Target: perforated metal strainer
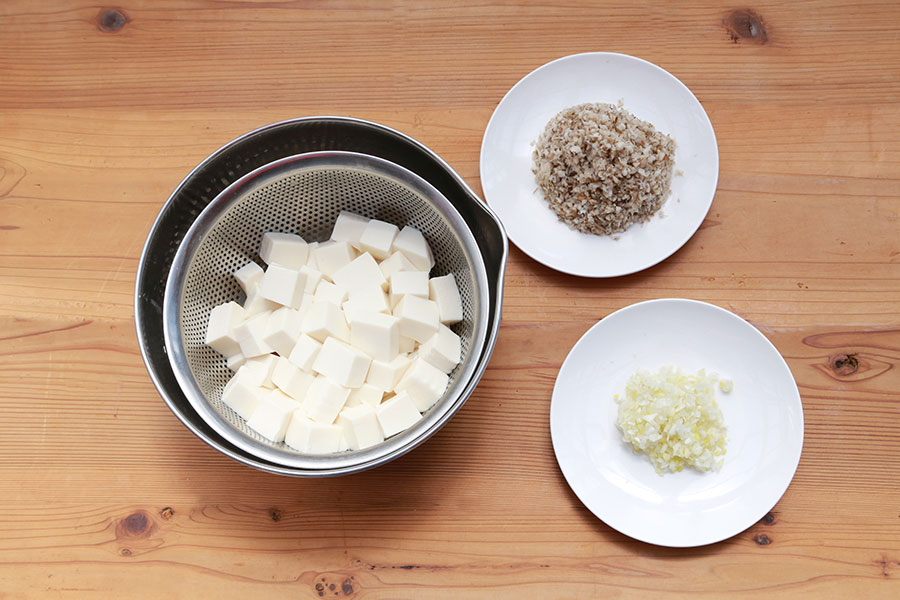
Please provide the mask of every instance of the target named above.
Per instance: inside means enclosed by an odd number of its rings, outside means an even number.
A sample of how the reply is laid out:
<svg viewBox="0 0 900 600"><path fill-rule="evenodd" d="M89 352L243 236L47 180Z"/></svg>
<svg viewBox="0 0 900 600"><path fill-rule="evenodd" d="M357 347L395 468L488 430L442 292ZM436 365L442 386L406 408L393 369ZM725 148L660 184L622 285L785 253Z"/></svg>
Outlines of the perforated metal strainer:
<svg viewBox="0 0 900 600"><path fill-rule="evenodd" d="M387 160L353 152L326 151L291 156L265 165L234 182L209 204L192 225L175 255L166 285L163 310L165 342L173 372L191 405L216 432L238 447L258 457L314 475L356 471L375 466L401 454L433 434L465 401L487 338L489 305L487 276L482 256L471 230L452 204L439 192L419 176ZM414 427L370 449L322 456L303 455L282 443L273 443L246 427L245 421L221 401L222 390L232 375L223 358L203 343L210 309L224 302L245 300L231 273L251 260L261 263L257 253L263 233L270 231L297 233L308 241L326 241L341 209L404 226L409 224L421 230L431 246L436 263L431 276L453 273L461 293L464 319L453 327L461 339L463 361L450 375L450 384L444 396Z"/></svg>

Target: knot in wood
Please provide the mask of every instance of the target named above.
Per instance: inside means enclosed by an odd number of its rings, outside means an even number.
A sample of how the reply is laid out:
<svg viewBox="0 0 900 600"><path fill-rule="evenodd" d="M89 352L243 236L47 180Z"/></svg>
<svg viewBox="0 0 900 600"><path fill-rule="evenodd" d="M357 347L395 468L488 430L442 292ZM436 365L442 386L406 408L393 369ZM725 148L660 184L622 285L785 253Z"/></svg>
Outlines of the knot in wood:
<svg viewBox="0 0 900 600"><path fill-rule="evenodd" d="M154 525L152 520L144 511L137 511L120 520L116 528L116 533L118 538L139 538L148 536L151 532Z"/></svg>
<svg viewBox="0 0 900 600"><path fill-rule="evenodd" d="M119 9L101 9L96 18L97 28L101 31L107 33L114 33L123 29L130 20L124 12Z"/></svg>
<svg viewBox="0 0 900 600"><path fill-rule="evenodd" d="M835 356L830 359L830 367L836 375L843 376L851 375L857 371L859 366L859 361L856 354L844 354L842 353Z"/></svg>
<svg viewBox="0 0 900 600"><path fill-rule="evenodd" d="M761 17L756 13L749 9L739 9L731 12L724 20L724 25L732 41L736 43L740 40L750 41L761 44L765 44L768 40L767 32Z"/></svg>

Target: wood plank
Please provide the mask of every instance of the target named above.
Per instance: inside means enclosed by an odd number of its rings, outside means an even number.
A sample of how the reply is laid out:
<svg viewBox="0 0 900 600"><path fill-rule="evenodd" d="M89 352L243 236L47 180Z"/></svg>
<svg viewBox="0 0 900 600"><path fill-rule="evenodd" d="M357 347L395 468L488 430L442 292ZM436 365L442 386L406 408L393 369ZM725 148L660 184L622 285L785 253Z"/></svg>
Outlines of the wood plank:
<svg viewBox="0 0 900 600"><path fill-rule="evenodd" d="M589 2L391 2L131 1L115 9L75 0L37 3L12 0L0 4L0 403L6 421L0 431L0 598L243 597L277 593L313 598L723 597L898 597L900 568L900 173L900 4L878 0L850 7L836 0L754 3L747 11L716 1L652 2L636 6ZM196 163L230 139L265 124L300 115L342 114L370 119L406 132L437 151L479 192L479 149L484 129L500 97L527 72L559 56L598 49L625 52L653 61L682 79L701 100L716 129L722 166L715 203L697 235L669 260L644 272L612 280L586 280L555 273L511 247L499 342L488 370L471 399L446 427L416 451L374 471L337 479L305 480L274 476L242 466L208 447L177 421L158 396L141 361L132 320L134 278L143 241L165 198ZM796 476L783 498L763 520L730 540L696 549L663 549L629 539L597 520L570 491L556 464L549 436L549 402L557 372L572 344L598 319L630 303L657 297L689 297L726 307L756 325L786 358L802 393L805 418L804 452Z"/></svg>

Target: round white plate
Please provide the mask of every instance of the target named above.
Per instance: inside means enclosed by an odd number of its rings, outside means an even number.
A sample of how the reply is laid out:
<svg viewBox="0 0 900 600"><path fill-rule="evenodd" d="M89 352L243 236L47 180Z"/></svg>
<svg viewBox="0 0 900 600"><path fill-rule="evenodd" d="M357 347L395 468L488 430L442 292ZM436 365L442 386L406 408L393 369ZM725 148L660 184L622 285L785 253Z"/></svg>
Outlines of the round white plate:
<svg viewBox="0 0 900 600"><path fill-rule="evenodd" d="M704 545L726 539L753 525L777 503L792 479L801 455L804 425L801 401L792 373L774 346L749 323L722 308L693 300L663 299L637 303L611 314L592 327L573 347L556 378L550 413L551 434L556 457L568 484L586 507L609 526L638 540L663 546L684 547ZM683 472L658 475L645 455L635 454L616 428L617 406L613 395L624 394L626 380L639 368L655 369L672 364L692 373L702 368L734 381L734 390L730 394L716 393L728 430L723 469L704 473L686 468Z"/></svg>
<svg viewBox="0 0 900 600"><path fill-rule="evenodd" d="M718 178L718 150L713 128L701 104L686 86L666 71L639 58L613 53L584 53L560 58L533 71L516 84L499 103L485 131L481 150L480 171L484 197L500 218L510 238L525 254L550 267L569 274L592 277L611 277L633 273L658 263L677 251L696 231L711 206ZM644 224L635 224L623 233L610 237L581 233L560 222L544 200L532 171L533 144L551 118L569 106L590 102L616 103L622 99L625 109L676 139L675 170L684 174L672 176L671 194L661 210Z"/></svg>

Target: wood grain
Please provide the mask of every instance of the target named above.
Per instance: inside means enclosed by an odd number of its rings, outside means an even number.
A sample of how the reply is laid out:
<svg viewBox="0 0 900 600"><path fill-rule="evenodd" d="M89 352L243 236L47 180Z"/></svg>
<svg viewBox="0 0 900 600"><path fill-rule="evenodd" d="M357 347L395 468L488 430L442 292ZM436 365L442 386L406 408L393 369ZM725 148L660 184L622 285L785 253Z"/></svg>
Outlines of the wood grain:
<svg viewBox="0 0 900 600"><path fill-rule="evenodd" d="M5 420L0 432L0 598L291 597L425 598L768 597L899 597L900 591L900 46L900 7L894 2L760 2L745 6L697 1L610 5L596 2L280 2L172 0L113 4L0 2L0 402ZM477 190L480 137L500 97L524 74L555 57L594 50L622 51L657 63L684 81L703 103L716 129L722 167L715 202L703 226L687 245L662 265L608 282L579 279L552 272L511 247L501 332L491 365L468 404L440 433L414 452L373 472L314 482L273 476L243 467L207 447L172 416L154 389L141 362L131 317L134 277L143 241L165 198L189 170L218 146L250 129L281 119L312 114L342 114L376 120L414 136L438 152ZM802 392L806 431L803 458L789 490L766 518L730 540L698 549L664 549L631 540L598 521L571 493L557 467L549 439L549 399L557 371L571 346L598 319L631 302L666 296L690 297L727 307L756 325L785 356Z"/></svg>

